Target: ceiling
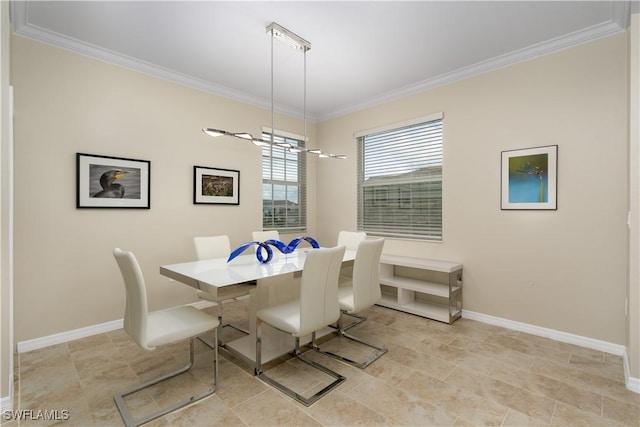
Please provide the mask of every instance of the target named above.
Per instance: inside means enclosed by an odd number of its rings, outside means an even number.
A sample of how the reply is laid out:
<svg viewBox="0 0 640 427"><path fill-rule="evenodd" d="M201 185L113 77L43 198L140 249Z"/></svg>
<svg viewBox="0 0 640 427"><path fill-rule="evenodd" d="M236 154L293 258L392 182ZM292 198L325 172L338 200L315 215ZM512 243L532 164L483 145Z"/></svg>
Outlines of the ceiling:
<svg viewBox="0 0 640 427"><path fill-rule="evenodd" d="M275 21L310 42L312 46L306 56L306 102L305 106L305 59L303 54L278 42L274 43L273 58L274 108L278 111L321 121L527 59L622 31L628 26L631 3L618 1L499 1L495 2L475 1L296 1L158 1L69 1L12 1L13 30L18 34L199 89L271 109L271 39L266 33L266 26Z"/></svg>

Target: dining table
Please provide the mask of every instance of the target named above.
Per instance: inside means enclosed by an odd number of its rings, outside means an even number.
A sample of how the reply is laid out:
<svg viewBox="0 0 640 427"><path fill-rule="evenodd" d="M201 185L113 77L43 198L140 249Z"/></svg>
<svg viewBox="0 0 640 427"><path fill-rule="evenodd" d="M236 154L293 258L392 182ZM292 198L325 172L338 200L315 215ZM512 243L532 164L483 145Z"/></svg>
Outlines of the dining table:
<svg viewBox="0 0 640 427"><path fill-rule="evenodd" d="M268 262L260 262L255 252L237 256L230 261L226 258L192 261L160 266L160 274L181 283L202 291L211 292L219 295L232 290L234 285L255 281L256 287L250 292L248 316L250 334L224 342L224 349L237 358L254 367L256 357L256 312L262 308L298 298L300 281L308 253L316 249L304 247L289 253L281 253L274 251L272 259ZM295 346L295 339L290 335L264 324L262 335L262 362L265 363L278 358L292 351ZM352 267L356 250L346 250L343 259L343 268ZM316 332L318 337L333 332L332 328L325 328L325 330ZM311 342L311 337L301 337L300 343L305 344Z"/></svg>

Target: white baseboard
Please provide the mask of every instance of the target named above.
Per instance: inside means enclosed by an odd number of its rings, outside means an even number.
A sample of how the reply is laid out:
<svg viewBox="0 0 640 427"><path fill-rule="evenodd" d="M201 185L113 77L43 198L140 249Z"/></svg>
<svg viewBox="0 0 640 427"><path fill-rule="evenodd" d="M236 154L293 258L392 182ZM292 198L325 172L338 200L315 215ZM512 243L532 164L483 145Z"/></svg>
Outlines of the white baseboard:
<svg viewBox="0 0 640 427"><path fill-rule="evenodd" d="M30 340L22 341L17 343L17 349L18 353L22 353L50 346L87 337L98 334L108 332L119 329L123 327L123 319L116 320L73 330L55 334ZM189 305L199 309L203 309L208 307L215 306L215 303L203 300L186 305Z"/></svg>
<svg viewBox="0 0 640 427"><path fill-rule="evenodd" d="M506 319L475 312L463 310L462 317L473 320L476 320L485 323L503 327L514 330L548 338L558 341L572 344L620 356L624 356L625 350L624 346L577 335L533 325L518 322Z"/></svg>
<svg viewBox="0 0 640 427"><path fill-rule="evenodd" d="M628 361L625 346L594 339L573 334L519 322L475 312L466 310L462 310L462 317L473 320L539 336L552 339L558 341L592 349L623 357L625 380L626 388L640 394L640 379L636 378L630 377L629 372Z"/></svg>
<svg viewBox="0 0 640 427"><path fill-rule="evenodd" d="M638 378L631 377L629 373L629 367L628 358L625 352L624 359L624 367L625 381L627 389L636 393L640 393L640 379Z"/></svg>
<svg viewBox="0 0 640 427"><path fill-rule="evenodd" d="M119 329L123 327L123 319L119 319L113 321L59 333L34 339L23 341L17 343L17 349L18 353L23 353L50 346L94 335Z"/></svg>

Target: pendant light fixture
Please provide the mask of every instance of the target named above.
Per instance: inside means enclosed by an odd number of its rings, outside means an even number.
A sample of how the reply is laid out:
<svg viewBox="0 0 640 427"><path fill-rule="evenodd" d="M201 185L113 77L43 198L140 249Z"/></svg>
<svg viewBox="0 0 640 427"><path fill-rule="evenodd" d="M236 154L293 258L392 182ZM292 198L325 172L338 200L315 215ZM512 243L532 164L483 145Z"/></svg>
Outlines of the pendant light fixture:
<svg viewBox="0 0 640 427"><path fill-rule="evenodd" d="M252 134L244 132L237 133L213 128L203 128L202 131L206 134L212 137L229 136L253 142L256 146L275 146L287 149L291 152L296 153L302 153L315 154L322 158L328 158L347 159L346 155L338 155L330 153L324 153L318 149L308 149L304 147L295 147L287 143L275 143L274 138L274 69L273 46L274 40L280 41L302 52L304 56L304 75L303 106L304 136L305 145L307 140L306 105L306 52L311 49L311 44L306 40L274 22L266 27L266 32L271 35L271 124L270 139L255 138Z"/></svg>

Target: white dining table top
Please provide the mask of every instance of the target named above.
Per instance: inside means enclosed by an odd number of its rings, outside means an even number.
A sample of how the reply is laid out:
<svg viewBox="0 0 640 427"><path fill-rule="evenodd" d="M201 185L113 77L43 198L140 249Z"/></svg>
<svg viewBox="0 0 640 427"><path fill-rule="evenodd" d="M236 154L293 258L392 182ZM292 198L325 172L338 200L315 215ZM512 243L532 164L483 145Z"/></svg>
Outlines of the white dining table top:
<svg viewBox="0 0 640 427"><path fill-rule="evenodd" d="M309 248L301 248L289 254L283 254L274 249L273 258L269 263L260 263L257 259L256 254L252 252L238 256L228 263L226 258L221 258L164 265L160 267L160 274L198 289L202 289L202 285L220 287L291 273L302 271L308 252L315 249ZM355 250L346 250L342 262L355 260Z"/></svg>

